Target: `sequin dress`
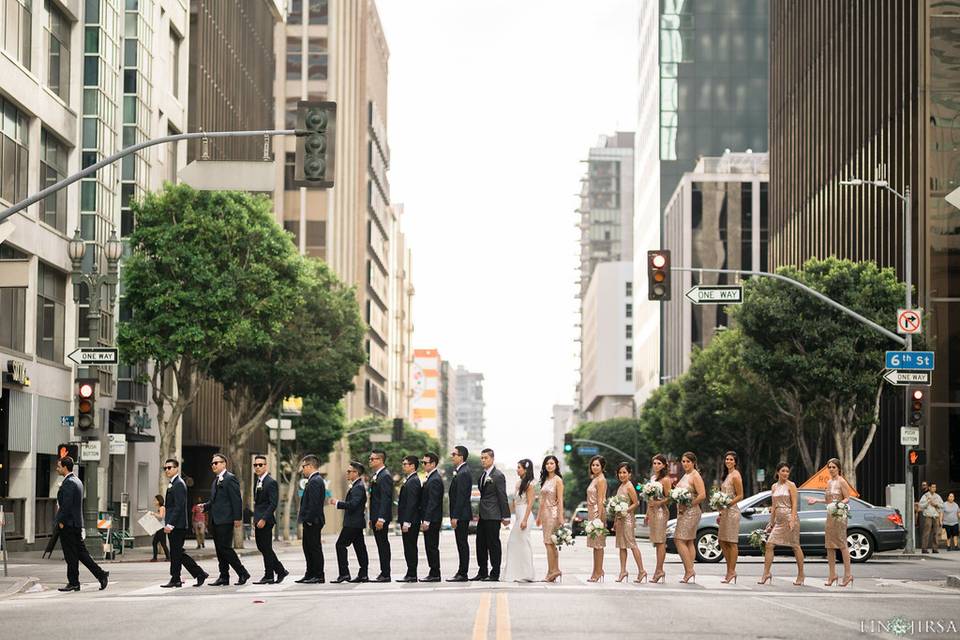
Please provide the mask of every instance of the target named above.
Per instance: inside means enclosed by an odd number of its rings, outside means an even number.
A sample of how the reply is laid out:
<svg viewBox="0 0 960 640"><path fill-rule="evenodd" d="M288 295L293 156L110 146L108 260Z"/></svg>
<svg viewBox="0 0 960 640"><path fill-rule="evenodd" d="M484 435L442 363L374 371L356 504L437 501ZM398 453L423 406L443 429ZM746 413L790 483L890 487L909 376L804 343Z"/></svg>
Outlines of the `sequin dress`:
<svg viewBox="0 0 960 640"><path fill-rule="evenodd" d="M602 505L598 493L599 478L594 478L591 482L586 492L588 517L589 520L599 519L605 521ZM596 537L587 537L586 547L590 548L605 548L606 535L601 535Z"/></svg>
<svg viewBox="0 0 960 640"><path fill-rule="evenodd" d="M790 524L792 513L792 501L790 491L790 486L795 484L790 481L785 483L775 482L772 492L771 519L773 527L768 539L768 544L787 546L799 546L799 522L796 522L791 529Z"/></svg>
<svg viewBox="0 0 960 640"><path fill-rule="evenodd" d="M701 506L698 504L687 506L678 505L678 515L674 535L675 539L684 540L694 540L702 513ZM689 474L685 474L677 484L675 488L686 488L690 493L693 500L697 498L695 486L689 479Z"/></svg>
<svg viewBox="0 0 960 640"><path fill-rule="evenodd" d="M614 526L615 536L616 548L621 549L637 549L635 533L635 510L629 510L621 517L615 518ZM630 500L629 484L621 484L617 491L617 495Z"/></svg>
<svg viewBox="0 0 960 640"><path fill-rule="evenodd" d="M834 517L827 513L825 525L825 549L840 549L847 548L847 520L842 520ZM825 490L825 498L827 505L837 500L843 500L842 486L842 482L839 478L835 480L828 480Z"/></svg>
<svg viewBox="0 0 960 640"><path fill-rule="evenodd" d="M649 531L649 540L651 544L662 544L666 542L666 530L669 517L669 510L666 502L654 506L648 499L647 516L647 524ZM650 482L656 482L663 484L654 477L651 477Z"/></svg>
<svg viewBox="0 0 960 640"><path fill-rule="evenodd" d="M552 535L562 524L562 517L559 511L559 505L556 487L556 477L546 480L541 488L540 495L540 504L541 502L540 514L544 543L553 545Z"/></svg>
<svg viewBox="0 0 960 640"><path fill-rule="evenodd" d="M739 537L739 530L741 514L738 505L732 505L720 511L717 519L719 527L718 538L720 542L738 543ZM720 490L732 499L736 496L736 490L730 473L721 485Z"/></svg>

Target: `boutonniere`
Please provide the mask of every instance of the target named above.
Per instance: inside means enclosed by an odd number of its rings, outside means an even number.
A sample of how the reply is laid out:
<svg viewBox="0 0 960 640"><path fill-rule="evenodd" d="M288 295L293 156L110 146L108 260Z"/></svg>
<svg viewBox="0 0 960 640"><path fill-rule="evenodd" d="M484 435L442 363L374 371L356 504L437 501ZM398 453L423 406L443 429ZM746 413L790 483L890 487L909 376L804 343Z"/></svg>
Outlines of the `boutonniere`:
<svg viewBox="0 0 960 640"><path fill-rule="evenodd" d="M456 477L457 476L459 472L458 471L454 471L453 476L454 477Z"/></svg>

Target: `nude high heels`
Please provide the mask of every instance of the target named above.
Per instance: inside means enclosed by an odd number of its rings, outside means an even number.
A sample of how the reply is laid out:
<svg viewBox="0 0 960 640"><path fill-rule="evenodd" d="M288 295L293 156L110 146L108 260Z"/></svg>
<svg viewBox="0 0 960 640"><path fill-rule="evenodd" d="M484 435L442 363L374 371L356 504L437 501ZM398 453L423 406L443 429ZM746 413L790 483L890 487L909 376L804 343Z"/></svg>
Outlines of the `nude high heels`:
<svg viewBox="0 0 960 640"><path fill-rule="evenodd" d="M678 582L683 584L687 584L691 582L695 584L696 582L696 575L697 574L693 573L689 575L686 575Z"/></svg>
<svg viewBox="0 0 960 640"><path fill-rule="evenodd" d="M642 571L634 581L636 583L642 583L646 581L647 581L647 579L648 575L646 571Z"/></svg>
<svg viewBox="0 0 960 640"><path fill-rule="evenodd" d="M772 574L766 574L761 577L761 578L757 583L757 584L762 585L769 582L772 586Z"/></svg>
<svg viewBox="0 0 960 640"><path fill-rule="evenodd" d="M725 577L721 582L723 584L728 584L732 582L732 583L736 584L737 580L737 575L738 574L734 573L730 575Z"/></svg>
<svg viewBox="0 0 960 640"><path fill-rule="evenodd" d="M854 577L853 576L849 576L844 579L840 584L841 587L846 587L852 583L854 579Z"/></svg>
<svg viewBox="0 0 960 640"><path fill-rule="evenodd" d="M616 581L617 583L622 582L626 579L628 578L628 572L624 572L620 573Z"/></svg>
<svg viewBox="0 0 960 640"><path fill-rule="evenodd" d="M837 582L838 578L838 577L835 576L831 578L828 578L824 585L828 587L831 586Z"/></svg>
<svg viewBox="0 0 960 640"><path fill-rule="evenodd" d="M601 572L598 576L592 576L586 580L588 581L586 582L590 582L594 583L599 582L603 582L605 576L605 572Z"/></svg>
<svg viewBox="0 0 960 640"><path fill-rule="evenodd" d="M653 584L658 584L656 583L665 584L665 573L661 572L655 572L651 582Z"/></svg>

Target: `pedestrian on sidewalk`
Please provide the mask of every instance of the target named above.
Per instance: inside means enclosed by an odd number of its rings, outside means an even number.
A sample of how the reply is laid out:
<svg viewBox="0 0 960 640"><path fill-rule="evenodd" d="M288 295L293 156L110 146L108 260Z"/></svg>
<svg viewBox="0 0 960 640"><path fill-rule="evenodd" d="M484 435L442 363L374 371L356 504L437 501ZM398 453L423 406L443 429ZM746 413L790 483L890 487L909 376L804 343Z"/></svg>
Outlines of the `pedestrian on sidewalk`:
<svg viewBox="0 0 960 640"><path fill-rule="evenodd" d="M159 528L154 534L152 540L152 549L153 555L151 562L158 562L158 549L162 548L165 560L169 559L169 553L166 540L166 534L163 528ZM152 514L161 522L163 522L165 513L164 497L158 493L155 497L155 510Z"/></svg>
<svg viewBox="0 0 960 640"><path fill-rule="evenodd" d="M958 525L958 510L960 510L960 505L955 500L954 492L948 494L947 499L943 506L942 519L942 524L945 530L947 550L955 551L960 550L960 546L958 546L958 529L960 529Z"/></svg>
<svg viewBox="0 0 960 640"><path fill-rule="evenodd" d="M929 483L927 491L920 499L918 504L923 518L922 553L938 553L938 539L943 510L943 500L937 493L937 483Z"/></svg>
<svg viewBox="0 0 960 640"><path fill-rule="evenodd" d="M206 522L207 518L203 508L203 498L198 495L196 504L192 509L192 523L197 545L196 549L204 548L205 544Z"/></svg>
<svg viewBox="0 0 960 640"><path fill-rule="evenodd" d="M63 592L80 591L79 572L80 562L97 578L101 591L107 587L109 572L104 571L90 556L83 539L83 521L82 510L83 484L73 472L75 463L71 457L66 456L57 461L56 472L64 478L57 494L58 509L54 519L54 525L59 528L59 535L67 568L67 585L57 590Z"/></svg>

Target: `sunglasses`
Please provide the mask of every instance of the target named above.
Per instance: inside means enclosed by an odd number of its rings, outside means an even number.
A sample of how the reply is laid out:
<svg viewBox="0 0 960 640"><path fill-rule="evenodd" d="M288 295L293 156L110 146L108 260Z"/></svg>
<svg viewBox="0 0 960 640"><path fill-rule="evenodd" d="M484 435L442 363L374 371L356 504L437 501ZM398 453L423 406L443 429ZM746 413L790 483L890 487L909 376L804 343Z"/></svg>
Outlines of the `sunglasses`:
<svg viewBox="0 0 960 640"><path fill-rule="evenodd" d="M253 466L257 468L266 466L265 463L254 463Z"/></svg>
<svg viewBox="0 0 960 640"><path fill-rule="evenodd" d="M432 461L428 460L420 460L421 464L425 464L424 465L432 463Z"/></svg>
<svg viewBox="0 0 960 640"><path fill-rule="evenodd" d="M210 465L212 466L220 464L223 464L223 461L217 460L213 460L215 461L211 461Z"/></svg>
<svg viewBox="0 0 960 640"><path fill-rule="evenodd" d="M166 466L165 465L164 470L171 470L176 468L172 466L171 466Z"/></svg>

